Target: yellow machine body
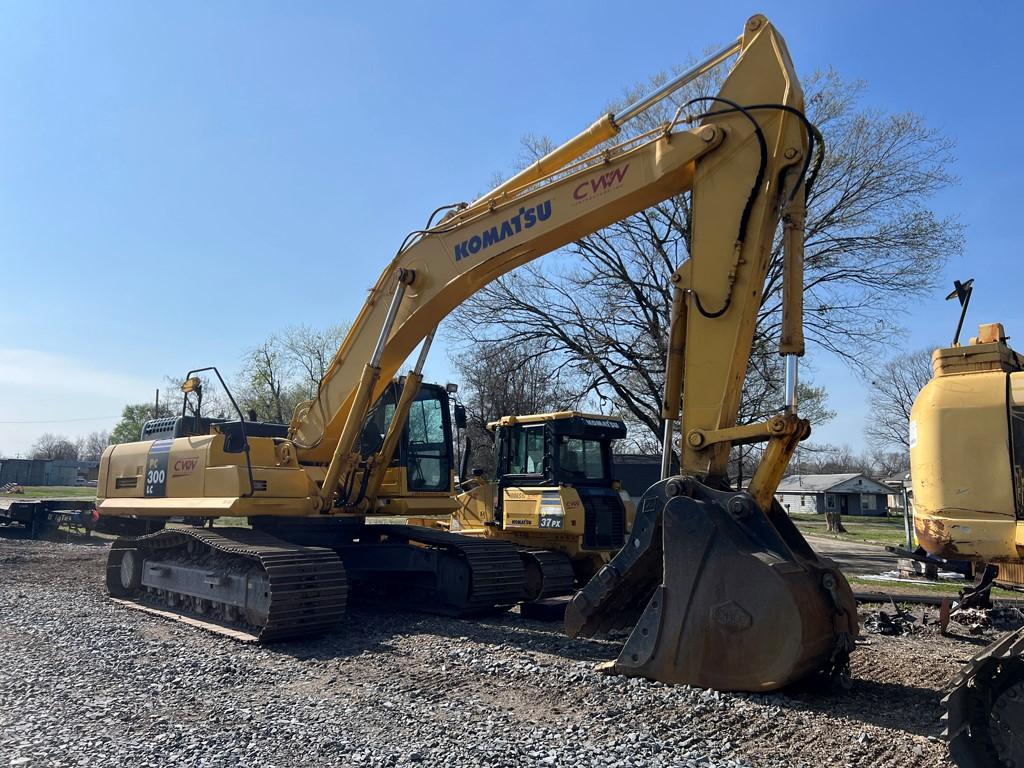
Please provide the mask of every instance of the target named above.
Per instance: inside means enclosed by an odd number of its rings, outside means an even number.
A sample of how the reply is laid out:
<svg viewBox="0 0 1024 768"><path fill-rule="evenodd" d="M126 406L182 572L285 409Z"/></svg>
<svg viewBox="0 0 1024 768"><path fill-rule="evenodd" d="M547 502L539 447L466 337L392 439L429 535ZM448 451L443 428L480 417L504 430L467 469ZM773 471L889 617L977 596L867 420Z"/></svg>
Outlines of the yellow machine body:
<svg viewBox="0 0 1024 768"><path fill-rule="evenodd" d="M1019 570L1024 551L1024 360L1007 345L1001 324L982 325L978 336L966 345L935 350L933 354L933 377L918 395L911 412L910 443L915 529L919 543L930 553L943 558L997 563L1004 578Z"/></svg>
<svg viewBox="0 0 1024 768"><path fill-rule="evenodd" d="M983 324L969 343L935 350L932 357L933 376L916 397L910 416L909 434L915 533L920 544L929 555L986 566L978 583L960 592L961 605L986 606L993 583L1016 589L1024 588L1024 359L1009 347L1002 324ZM1021 722L1014 714L1024 685L1024 630L1015 631L982 648L965 663L944 699L951 758L962 767L1018 765L1024 758ZM962 305L961 326L972 282L955 284Z"/></svg>
<svg viewBox="0 0 1024 768"><path fill-rule="evenodd" d="M244 453L225 451L225 436L220 434L110 445L104 453L98 478L101 514L159 518L174 516L197 517L247 517L263 515L301 517L316 514L317 494L324 472L322 467L299 465L288 443L277 439L249 437L252 466L252 492ZM420 491L410 487L407 468L389 465L385 472L375 513L382 516L448 515L458 509L452 495L452 478L449 473L448 487L438 491ZM355 483L361 482L362 471L356 471Z"/></svg>

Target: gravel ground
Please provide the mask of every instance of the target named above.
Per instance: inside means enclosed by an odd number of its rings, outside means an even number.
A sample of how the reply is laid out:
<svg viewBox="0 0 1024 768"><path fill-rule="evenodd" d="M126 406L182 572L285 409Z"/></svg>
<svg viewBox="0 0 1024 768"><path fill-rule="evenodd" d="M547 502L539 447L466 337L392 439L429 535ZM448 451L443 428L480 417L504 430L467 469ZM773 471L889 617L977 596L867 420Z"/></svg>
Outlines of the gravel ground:
<svg viewBox="0 0 1024 768"><path fill-rule="evenodd" d="M869 636L854 656L854 691L842 694L805 689L770 695L734 695L597 674L592 665L616 656L616 643L573 641L561 635L559 625L523 620L516 612L478 622L354 609L338 632L320 640L263 647L247 645L109 603L102 582L105 544L27 541L0 532L0 767L203 766L467 766L949 766L939 724L941 687L985 639L963 635L944 637L927 630L900 637Z"/></svg>

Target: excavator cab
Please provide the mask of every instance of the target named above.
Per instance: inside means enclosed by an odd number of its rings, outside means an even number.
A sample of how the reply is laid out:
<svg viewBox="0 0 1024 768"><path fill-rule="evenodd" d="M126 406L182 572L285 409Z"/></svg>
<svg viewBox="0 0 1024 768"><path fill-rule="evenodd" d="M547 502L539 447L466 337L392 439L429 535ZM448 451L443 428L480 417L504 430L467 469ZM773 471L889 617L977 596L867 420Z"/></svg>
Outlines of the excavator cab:
<svg viewBox="0 0 1024 768"><path fill-rule="evenodd" d="M449 394L442 385L422 383L411 405L401 440L385 474L381 489L381 496L402 496L408 493L436 493L451 494L454 468ZM359 440L359 451L362 456L372 456L380 452L396 410L401 390L400 382L393 381L367 414Z"/></svg>

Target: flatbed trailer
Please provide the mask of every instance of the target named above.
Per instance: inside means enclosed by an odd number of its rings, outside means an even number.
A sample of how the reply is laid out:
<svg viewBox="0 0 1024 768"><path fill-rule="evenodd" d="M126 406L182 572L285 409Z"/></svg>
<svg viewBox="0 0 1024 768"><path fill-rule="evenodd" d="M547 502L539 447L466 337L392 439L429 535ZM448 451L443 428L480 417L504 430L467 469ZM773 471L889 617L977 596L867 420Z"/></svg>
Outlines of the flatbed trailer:
<svg viewBox="0 0 1024 768"><path fill-rule="evenodd" d="M10 525L17 524L27 529L31 538L39 538L62 523L80 526L88 534L93 529L96 520L95 511L95 499L85 498L57 498L26 499L0 498L0 525Z"/></svg>

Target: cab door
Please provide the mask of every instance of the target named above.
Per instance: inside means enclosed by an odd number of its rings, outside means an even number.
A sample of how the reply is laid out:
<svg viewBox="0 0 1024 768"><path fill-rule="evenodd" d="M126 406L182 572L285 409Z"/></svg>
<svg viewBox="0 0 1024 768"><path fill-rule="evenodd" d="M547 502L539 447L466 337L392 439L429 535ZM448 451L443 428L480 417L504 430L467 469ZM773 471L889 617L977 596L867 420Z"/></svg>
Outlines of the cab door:
<svg viewBox="0 0 1024 768"><path fill-rule="evenodd" d="M501 428L499 436L498 489L496 500L495 520L504 527L506 514L514 514L518 506L522 506L525 513L528 503L525 493L516 489L551 485L551 447L548 432L543 424L531 425L516 425Z"/></svg>

